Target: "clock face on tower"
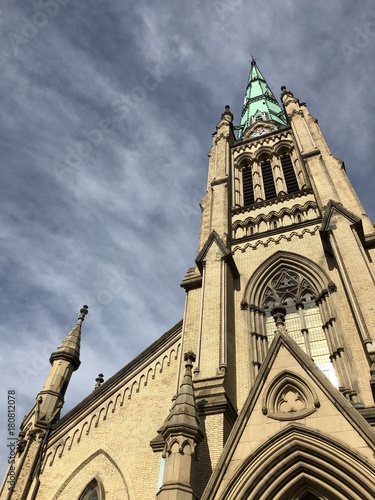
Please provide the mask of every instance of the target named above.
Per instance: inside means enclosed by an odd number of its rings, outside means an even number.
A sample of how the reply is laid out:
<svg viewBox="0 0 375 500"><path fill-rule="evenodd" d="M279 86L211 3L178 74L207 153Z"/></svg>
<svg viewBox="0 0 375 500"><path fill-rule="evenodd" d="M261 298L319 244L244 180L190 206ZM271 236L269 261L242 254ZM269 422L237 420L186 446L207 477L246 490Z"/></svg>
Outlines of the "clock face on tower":
<svg viewBox="0 0 375 500"><path fill-rule="evenodd" d="M271 132L271 129L266 127L262 127L257 129L249 135L250 138L257 137L268 133Z"/></svg>

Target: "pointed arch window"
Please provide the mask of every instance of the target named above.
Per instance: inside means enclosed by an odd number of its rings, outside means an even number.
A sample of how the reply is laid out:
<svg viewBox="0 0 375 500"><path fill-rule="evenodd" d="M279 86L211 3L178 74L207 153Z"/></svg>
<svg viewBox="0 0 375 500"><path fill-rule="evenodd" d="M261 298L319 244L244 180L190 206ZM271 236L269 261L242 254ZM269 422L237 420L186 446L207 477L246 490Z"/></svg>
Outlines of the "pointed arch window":
<svg viewBox="0 0 375 500"><path fill-rule="evenodd" d="M80 496L78 500L104 500L104 495L103 490L97 480L94 478L86 487Z"/></svg>
<svg viewBox="0 0 375 500"><path fill-rule="evenodd" d="M242 172L242 200L243 206L249 206L259 201L271 200L284 195L298 192L300 189L290 150L285 145L275 153L270 150L262 152L257 158L251 159L247 158L240 161L237 167Z"/></svg>
<svg viewBox="0 0 375 500"><path fill-rule="evenodd" d="M275 306L282 306L286 309L285 325L288 335L307 353L337 388L338 384L334 368L330 360L330 353L328 344L322 324L319 308L315 301L315 292L311 284L307 279L296 272L288 269L281 269L269 282L266 287L263 302L265 314L266 332L269 344L273 339L275 332L275 324L271 312Z"/></svg>
<svg viewBox="0 0 375 500"><path fill-rule="evenodd" d="M240 309L249 311L249 327L250 377L254 382L265 359L270 342L274 337L276 329L283 330L299 345L347 399L353 403L358 403L357 391L353 388L351 361L346 352L346 348L332 295L336 292L336 286L328 277L322 268L314 262L301 255L288 252L279 251L260 265L249 280Z"/></svg>
<svg viewBox="0 0 375 500"><path fill-rule="evenodd" d="M247 166L242 170L243 192L244 206L246 206L254 204L254 191L253 184L252 171L251 166Z"/></svg>
<svg viewBox="0 0 375 500"><path fill-rule="evenodd" d="M287 189L288 194L294 193L299 191L299 187L296 176L293 166L291 157L289 153L287 153L280 156L280 159L282 168Z"/></svg>
<svg viewBox="0 0 375 500"><path fill-rule="evenodd" d="M267 200L277 197L272 171L271 160L267 159L261 162L261 166L263 181L264 193L266 201Z"/></svg>

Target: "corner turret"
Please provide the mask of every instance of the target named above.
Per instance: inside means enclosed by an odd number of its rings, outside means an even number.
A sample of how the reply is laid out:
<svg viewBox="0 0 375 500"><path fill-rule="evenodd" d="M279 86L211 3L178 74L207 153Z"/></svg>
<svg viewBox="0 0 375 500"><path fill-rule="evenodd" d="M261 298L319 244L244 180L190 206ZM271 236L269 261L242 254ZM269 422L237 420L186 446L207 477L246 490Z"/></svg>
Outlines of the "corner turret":
<svg viewBox="0 0 375 500"><path fill-rule="evenodd" d="M81 309L76 325L74 327L61 344L50 356L51 369L42 390L39 394L37 399L38 403L37 417L37 421L47 423L57 416L64 402L64 396L72 374L80 366L80 351L81 329L85 317L88 313L88 306L84 305Z"/></svg>
<svg viewBox="0 0 375 500"><path fill-rule="evenodd" d="M8 500L14 499L35 498L40 484L39 477L42 461L53 424L58 418L64 402L64 396L72 374L80 366L80 349L81 327L89 307L85 305L81 308L77 323L61 344L50 356L51 367L42 391L38 394L34 406L23 420L18 438L12 444L16 451L14 462L12 462L0 490L0 498ZM32 488L33 490L31 497L27 496ZM15 477L15 481L9 482L11 477Z"/></svg>

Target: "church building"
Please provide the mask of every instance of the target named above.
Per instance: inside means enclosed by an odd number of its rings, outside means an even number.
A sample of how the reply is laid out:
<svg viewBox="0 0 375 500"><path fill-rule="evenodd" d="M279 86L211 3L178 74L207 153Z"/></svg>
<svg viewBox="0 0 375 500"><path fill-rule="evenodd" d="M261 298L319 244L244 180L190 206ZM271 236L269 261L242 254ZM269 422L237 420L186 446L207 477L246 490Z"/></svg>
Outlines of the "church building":
<svg viewBox="0 0 375 500"><path fill-rule="evenodd" d="M79 368L81 335L88 308L83 305L76 325L50 357L51 367L44 386L21 426L14 459L1 486L0 500L314 500L375 499L375 228L367 216L347 176L344 163L331 153L316 119L289 89L281 87L281 105L271 90L255 61L252 59L240 123L236 126L229 106L225 107L215 131L209 155L207 190L201 202L202 214L197 254L180 285L187 291L183 319L103 384L99 375L96 389L63 417L59 417L71 376Z"/></svg>

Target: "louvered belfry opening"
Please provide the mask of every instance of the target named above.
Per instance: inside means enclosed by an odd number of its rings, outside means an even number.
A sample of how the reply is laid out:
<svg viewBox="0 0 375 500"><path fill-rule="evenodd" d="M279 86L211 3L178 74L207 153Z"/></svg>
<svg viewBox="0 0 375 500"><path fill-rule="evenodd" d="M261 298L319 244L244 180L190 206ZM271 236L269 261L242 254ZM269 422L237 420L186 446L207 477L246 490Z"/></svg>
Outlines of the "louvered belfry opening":
<svg viewBox="0 0 375 500"><path fill-rule="evenodd" d="M289 153L282 155L281 154L280 158L283 171L288 194L296 192L300 189L299 188L297 180L293 166L291 157Z"/></svg>
<svg viewBox="0 0 375 500"><path fill-rule="evenodd" d="M261 163L264 191L265 197L266 200L274 198L277 196L272 171L271 163L270 159L263 160Z"/></svg>
<svg viewBox="0 0 375 500"><path fill-rule="evenodd" d="M252 170L250 165L245 167L242 171L243 183L243 190L244 206L248 206L254 204L254 191L253 187Z"/></svg>

